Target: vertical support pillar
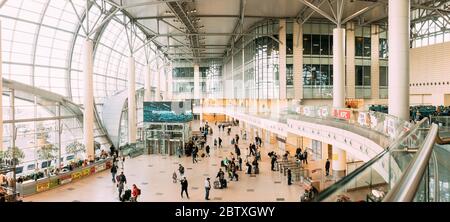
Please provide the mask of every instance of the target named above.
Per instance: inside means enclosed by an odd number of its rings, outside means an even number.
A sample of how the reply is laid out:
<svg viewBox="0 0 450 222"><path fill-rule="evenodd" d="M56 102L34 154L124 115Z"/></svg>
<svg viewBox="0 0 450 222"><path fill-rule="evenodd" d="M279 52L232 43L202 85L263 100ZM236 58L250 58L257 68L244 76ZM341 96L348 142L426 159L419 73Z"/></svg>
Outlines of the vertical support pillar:
<svg viewBox="0 0 450 222"><path fill-rule="evenodd" d="M147 64L145 68L146 73L145 76L145 80L144 85L145 83L144 90L144 101L151 101L151 92L152 88L151 79L152 81L151 65L149 64Z"/></svg>
<svg viewBox="0 0 450 222"><path fill-rule="evenodd" d="M389 69L388 71L389 75L388 79L389 83L388 90L388 100L389 114L393 115L406 120L409 120L409 57L410 31L409 21L410 17L410 0L389 0L388 34L389 56Z"/></svg>
<svg viewBox="0 0 450 222"><path fill-rule="evenodd" d="M379 79L380 75L379 68L380 67L379 60L379 25L372 25L371 28L371 95L372 99L379 99Z"/></svg>
<svg viewBox="0 0 450 222"><path fill-rule="evenodd" d="M346 25L346 76L345 74L346 80L346 97L349 98L356 98L355 74L355 24L352 22L348 22Z"/></svg>
<svg viewBox="0 0 450 222"><path fill-rule="evenodd" d="M244 46L245 40L245 36L242 36L242 43L241 47L242 59L241 74L242 72L242 85L241 83L242 90L242 94L241 98L244 99L246 99L248 96L246 92L245 79L245 44Z"/></svg>
<svg viewBox="0 0 450 222"><path fill-rule="evenodd" d="M199 66L200 65L196 64L194 66L194 99L200 99L200 79Z"/></svg>
<svg viewBox="0 0 450 222"><path fill-rule="evenodd" d="M0 42L0 139L0 151L2 151L6 150L3 146L3 80L2 76L3 72L2 67L3 62L2 57L2 47L1 40ZM0 40L2 39L2 34L1 29L2 31L2 25L0 20Z"/></svg>
<svg viewBox="0 0 450 222"><path fill-rule="evenodd" d="M92 40L86 39L84 46L84 103L83 124L84 142L86 149L87 153L87 157L90 161L95 159L94 140L94 106L93 83L93 44Z"/></svg>
<svg viewBox="0 0 450 222"><path fill-rule="evenodd" d="M286 20L284 19L280 19L279 22L279 39L281 43L279 45L279 99L282 100L286 100L287 95L286 94L286 83L287 85L286 78Z"/></svg>
<svg viewBox="0 0 450 222"><path fill-rule="evenodd" d="M232 44L231 57L231 96L228 98L232 100L235 99L235 95L234 80L234 44Z"/></svg>
<svg viewBox="0 0 450 222"><path fill-rule="evenodd" d="M345 107L345 29L341 28L334 28L333 31L333 69L334 73L333 82L333 108L341 108Z"/></svg>
<svg viewBox="0 0 450 222"><path fill-rule="evenodd" d="M299 101L303 99L303 29L302 24L295 22L294 21L293 26L293 72L294 78L293 76L294 86L294 99Z"/></svg>
<svg viewBox="0 0 450 222"><path fill-rule="evenodd" d="M346 157L346 151L337 147L333 146L332 154L333 152L332 164L333 176L336 178L341 178L345 176L346 174L346 162L347 164Z"/></svg>
<svg viewBox="0 0 450 222"><path fill-rule="evenodd" d="M155 70L157 70L156 77L156 83L155 98L154 96L155 100L156 101L160 101L161 99L160 100L161 95L160 97L161 91L161 83L160 78L161 80L160 74L159 59L156 59L156 65L157 69Z"/></svg>
<svg viewBox="0 0 450 222"><path fill-rule="evenodd" d="M135 60L133 56L130 56L128 62L128 144L132 144L136 143L136 130L137 132L136 125L136 97L135 82L136 84L135 77Z"/></svg>
<svg viewBox="0 0 450 222"><path fill-rule="evenodd" d="M168 85L167 89L168 93L167 96L168 94L168 100L172 100L173 94L173 74L172 65L169 65L169 70L167 74L167 79Z"/></svg>
<svg viewBox="0 0 450 222"><path fill-rule="evenodd" d="M58 152L57 167L60 171L61 169L61 162L62 144L62 133L63 129L61 121L61 103L57 103L57 107L58 119L56 122L57 126L58 124L57 130L58 128Z"/></svg>

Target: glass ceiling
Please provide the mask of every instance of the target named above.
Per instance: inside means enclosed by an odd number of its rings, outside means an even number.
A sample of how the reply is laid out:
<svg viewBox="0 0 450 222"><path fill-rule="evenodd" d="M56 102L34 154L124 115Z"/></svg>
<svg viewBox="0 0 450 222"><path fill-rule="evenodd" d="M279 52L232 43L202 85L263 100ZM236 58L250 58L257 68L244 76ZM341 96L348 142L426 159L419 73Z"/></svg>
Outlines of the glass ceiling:
<svg viewBox="0 0 450 222"><path fill-rule="evenodd" d="M83 89L82 53L85 36L84 27L80 26L78 15L85 24L85 14L86 0L72 0L73 6L69 0L11 0L6 2L0 10L0 19L2 23L3 77L57 93L66 97L77 103L82 103ZM118 12L102 29L94 35L94 92L96 104L102 105L104 98L118 91L126 89L127 77L128 58L131 54L127 34L130 30L129 18ZM133 54L136 59L136 89L144 86L145 65L155 57L156 46L152 43L150 53L145 53L145 46ZM89 25L91 29L100 23L111 10L111 6L104 4L100 1L90 2L89 19ZM136 41L133 47L135 49L142 45L146 35L137 27L132 34ZM162 58L158 58L159 61L152 63L152 71L157 73L156 63L163 64ZM154 74L154 79L151 83L155 83L156 78Z"/></svg>

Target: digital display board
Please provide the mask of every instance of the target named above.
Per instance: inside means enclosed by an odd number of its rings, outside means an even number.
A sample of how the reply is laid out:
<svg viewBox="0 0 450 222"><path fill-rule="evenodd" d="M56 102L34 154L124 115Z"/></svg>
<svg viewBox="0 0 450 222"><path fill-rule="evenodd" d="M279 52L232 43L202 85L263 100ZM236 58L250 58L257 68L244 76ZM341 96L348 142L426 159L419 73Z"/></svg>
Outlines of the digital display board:
<svg viewBox="0 0 450 222"><path fill-rule="evenodd" d="M172 122L170 123L179 122L188 122L193 120L192 107L190 102L182 101L172 101L170 102L144 102L143 107L144 122Z"/></svg>

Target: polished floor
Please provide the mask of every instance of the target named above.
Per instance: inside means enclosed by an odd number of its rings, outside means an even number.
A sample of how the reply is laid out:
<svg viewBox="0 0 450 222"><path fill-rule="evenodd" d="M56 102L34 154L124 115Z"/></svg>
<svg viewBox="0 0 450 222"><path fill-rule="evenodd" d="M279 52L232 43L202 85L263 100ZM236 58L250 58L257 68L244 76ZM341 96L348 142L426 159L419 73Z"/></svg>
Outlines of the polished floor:
<svg viewBox="0 0 450 222"><path fill-rule="evenodd" d="M127 177L128 187L135 183L143 192L137 201L144 202L154 202L205 201L204 179L209 176L213 182L220 167L220 160L230 156L230 152L235 152L230 143L231 137L226 136L226 133L218 131L217 127L213 126L214 135L208 137L208 143L211 147L211 157L200 158L198 163L192 164L192 157L182 157L154 155L145 155L130 159L126 159L124 166L124 173ZM287 186L287 178L278 171L271 171L269 158L266 154L273 149L267 145L261 149L262 160L260 164L260 174L251 176L244 173L243 171L239 172L239 181L228 182L228 189L210 189L210 201L241 202L275 202L279 201L298 202L304 191L299 181ZM95 175L61 187L25 198L24 201L43 202L118 202L118 192L112 180L109 170ZM190 199L180 197L181 187L180 183L173 183L172 175L178 168L179 162L185 167L187 179L189 184L188 190ZM220 135L223 139L224 147L220 149L214 149L212 145L213 139ZM239 145L243 155L249 141L241 141ZM239 128L233 127L231 136L238 133ZM197 123L193 128L198 130Z"/></svg>

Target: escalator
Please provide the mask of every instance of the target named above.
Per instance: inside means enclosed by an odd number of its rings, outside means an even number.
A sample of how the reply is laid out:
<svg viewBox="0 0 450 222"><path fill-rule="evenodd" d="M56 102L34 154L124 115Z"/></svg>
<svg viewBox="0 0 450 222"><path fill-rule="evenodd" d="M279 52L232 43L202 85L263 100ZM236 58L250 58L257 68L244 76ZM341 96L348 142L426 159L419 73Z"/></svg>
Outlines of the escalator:
<svg viewBox="0 0 450 222"><path fill-rule="evenodd" d="M440 190L441 185L445 183L448 188L448 178L450 174L442 169L448 170L450 163L445 162L446 156L450 155L450 145L434 145L438 129L436 123L430 126L426 118L418 123L407 133L398 138L388 146L385 150L363 165L320 193L314 201L337 202L370 202L393 201L439 201L448 200L448 191ZM439 181L437 184L433 181Z"/></svg>

